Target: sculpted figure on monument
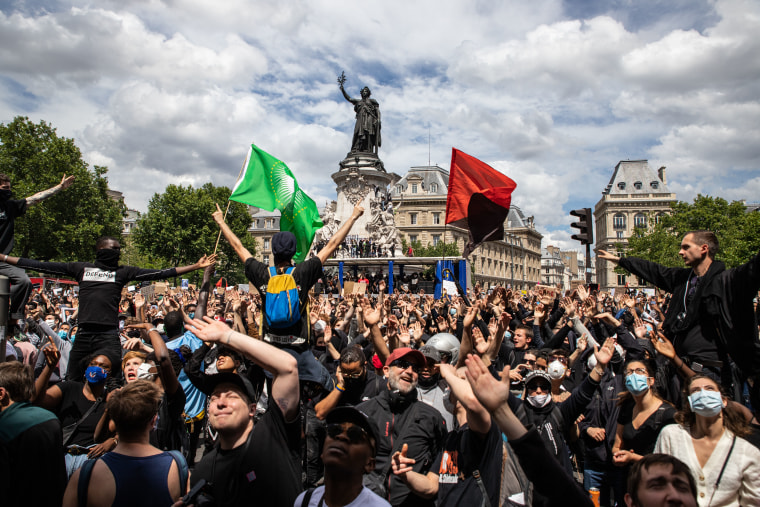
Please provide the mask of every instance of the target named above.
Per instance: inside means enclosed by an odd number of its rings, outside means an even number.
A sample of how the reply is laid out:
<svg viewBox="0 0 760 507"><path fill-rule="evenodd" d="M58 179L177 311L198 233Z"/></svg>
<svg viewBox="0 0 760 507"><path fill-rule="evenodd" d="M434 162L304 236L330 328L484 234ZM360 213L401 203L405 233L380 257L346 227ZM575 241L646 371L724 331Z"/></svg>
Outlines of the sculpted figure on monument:
<svg viewBox="0 0 760 507"><path fill-rule="evenodd" d="M343 72L338 79L341 91L346 100L353 104L356 115L356 120L352 142L352 152L356 152L377 153L378 149L381 145L381 116L378 102L370 97L371 93L368 87L365 86L361 91L361 99L351 98L344 89L345 75Z"/></svg>

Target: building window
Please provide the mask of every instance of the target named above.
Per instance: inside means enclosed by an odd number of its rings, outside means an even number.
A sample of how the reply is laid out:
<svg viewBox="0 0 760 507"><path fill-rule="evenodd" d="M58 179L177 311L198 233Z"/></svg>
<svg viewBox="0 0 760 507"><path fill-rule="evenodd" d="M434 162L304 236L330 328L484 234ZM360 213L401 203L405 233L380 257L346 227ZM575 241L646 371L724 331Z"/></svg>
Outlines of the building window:
<svg viewBox="0 0 760 507"><path fill-rule="evenodd" d="M432 237L433 246L437 246L438 244L441 240L441 235L434 234ZM489 261L490 263L490 260Z"/></svg>
<svg viewBox="0 0 760 507"><path fill-rule="evenodd" d="M264 241L264 250L270 250L270 240L269 238L265 238Z"/></svg>
<svg viewBox="0 0 760 507"><path fill-rule="evenodd" d="M263 262L265 265L269 265L269 255L263 255Z"/></svg>
<svg viewBox="0 0 760 507"><path fill-rule="evenodd" d="M624 236L622 231L616 231L616 238L619 239L624 239Z"/></svg>
<svg viewBox="0 0 760 507"><path fill-rule="evenodd" d="M620 190L625 190L626 186L626 183L624 182L619 182L618 185L617 185Z"/></svg>
<svg viewBox="0 0 760 507"><path fill-rule="evenodd" d="M433 224L436 225L440 225L440 212L434 212L433 215Z"/></svg>
<svg viewBox="0 0 760 507"><path fill-rule="evenodd" d="M410 213L410 224L412 225L416 225L417 223L417 213Z"/></svg>
<svg viewBox="0 0 760 507"><path fill-rule="evenodd" d="M642 188L642 182L638 181L634 183L634 188L637 190L641 190Z"/></svg>
<svg viewBox="0 0 760 507"><path fill-rule="evenodd" d="M415 194L417 193L417 188L418 188L417 184L412 184L412 193Z"/></svg>
<svg viewBox="0 0 760 507"><path fill-rule="evenodd" d="M271 220L267 219L265 221L265 227L266 229L270 229L271 227Z"/></svg>
<svg viewBox="0 0 760 507"><path fill-rule="evenodd" d="M653 182L650 182L650 187L653 189L658 189L659 187L659 182L655 181L651 181Z"/></svg>
<svg viewBox="0 0 760 507"><path fill-rule="evenodd" d="M418 241L418 236L416 235L409 235L410 244Z"/></svg>
<svg viewBox="0 0 760 507"><path fill-rule="evenodd" d="M625 286L626 282L626 276L624 275L618 274L617 277L617 285L620 286Z"/></svg>
<svg viewBox="0 0 760 507"><path fill-rule="evenodd" d="M403 190L403 189L401 185L397 185L396 188L396 192L397 194L401 194Z"/></svg>
<svg viewBox="0 0 760 507"><path fill-rule="evenodd" d="M658 213L655 217L655 223L658 224L660 223L663 216L663 214L662 213Z"/></svg>
<svg viewBox="0 0 760 507"><path fill-rule="evenodd" d="M437 191L437 184L435 183L431 183L430 188L430 192L432 193L436 193Z"/></svg>
<svg viewBox="0 0 760 507"><path fill-rule="evenodd" d="M637 227L646 227L647 223L646 217L643 213L639 213L634 216L634 226Z"/></svg>
<svg viewBox="0 0 760 507"><path fill-rule="evenodd" d="M616 229L625 229L626 227L626 218L624 214L620 213L617 214L613 216L613 227Z"/></svg>

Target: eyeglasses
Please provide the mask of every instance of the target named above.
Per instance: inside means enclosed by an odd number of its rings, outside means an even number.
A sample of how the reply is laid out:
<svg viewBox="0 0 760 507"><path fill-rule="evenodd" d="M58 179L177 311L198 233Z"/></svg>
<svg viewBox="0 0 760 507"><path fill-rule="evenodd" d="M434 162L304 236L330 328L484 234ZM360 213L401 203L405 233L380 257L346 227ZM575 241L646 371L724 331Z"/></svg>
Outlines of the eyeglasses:
<svg viewBox="0 0 760 507"><path fill-rule="evenodd" d="M362 371L353 373L340 372L344 378L351 379L359 379L364 373L363 369Z"/></svg>
<svg viewBox="0 0 760 507"><path fill-rule="evenodd" d="M397 359L390 363L390 366L394 366L404 370L411 367L414 373L419 373L420 367L416 364L403 359Z"/></svg>
<svg viewBox="0 0 760 507"><path fill-rule="evenodd" d="M642 368L636 368L632 370L630 369L625 370L625 376L628 376L633 374L637 374L645 376L648 376L648 373L646 369Z"/></svg>
<svg viewBox="0 0 760 507"><path fill-rule="evenodd" d="M534 360L526 359L525 362L527 364L534 365L536 364L536 360Z"/></svg>
<svg viewBox="0 0 760 507"><path fill-rule="evenodd" d="M558 361L564 364L567 364L568 360L568 358L564 356L551 356L548 358L549 362Z"/></svg>
<svg viewBox="0 0 760 507"><path fill-rule="evenodd" d="M363 428L355 424L348 422L341 423L332 423L327 425L326 430L329 437L334 439L345 432L348 439L351 444L358 444L364 442L366 442L372 445L371 437Z"/></svg>

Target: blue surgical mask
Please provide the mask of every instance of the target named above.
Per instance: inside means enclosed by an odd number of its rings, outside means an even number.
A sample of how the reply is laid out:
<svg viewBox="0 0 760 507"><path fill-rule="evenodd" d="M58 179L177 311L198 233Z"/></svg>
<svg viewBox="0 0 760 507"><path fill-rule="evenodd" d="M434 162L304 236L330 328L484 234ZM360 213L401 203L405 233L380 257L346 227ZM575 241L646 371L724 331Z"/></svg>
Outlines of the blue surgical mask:
<svg viewBox="0 0 760 507"><path fill-rule="evenodd" d="M86 369L85 376L88 383L95 384L99 384L105 382L108 374L104 369L98 366L90 366Z"/></svg>
<svg viewBox="0 0 760 507"><path fill-rule="evenodd" d="M195 313L196 312L190 312L188 315L190 319L194 319Z"/></svg>
<svg viewBox="0 0 760 507"><path fill-rule="evenodd" d="M452 308L451 310L450 308L450 314L453 316L457 314L457 310Z"/></svg>
<svg viewBox="0 0 760 507"><path fill-rule="evenodd" d="M625 377L625 385L627 389L631 394L635 395L639 395L645 392L649 389L648 380L647 376L633 373Z"/></svg>
<svg viewBox="0 0 760 507"><path fill-rule="evenodd" d="M66 339L68 332L65 330L59 330L58 332L58 336L63 339Z"/></svg>
<svg viewBox="0 0 760 507"><path fill-rule="evenodd" d="M691 394L688 398L691 409L698 415L705 417L713 417L719 414L723 407L723 402L722 395L717 391L700 390Z"/></svg>

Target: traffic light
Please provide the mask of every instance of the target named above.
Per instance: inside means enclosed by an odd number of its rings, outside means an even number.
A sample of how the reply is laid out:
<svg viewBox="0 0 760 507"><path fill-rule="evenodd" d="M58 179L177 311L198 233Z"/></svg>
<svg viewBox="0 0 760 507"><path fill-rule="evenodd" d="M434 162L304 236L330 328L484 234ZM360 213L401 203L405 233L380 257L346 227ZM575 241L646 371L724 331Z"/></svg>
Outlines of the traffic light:
<svg viewBox="0 0 760 507"><path fill-rule="evenodd" d="M579 218L579 221L571 223L571 227L579 229L579 233L572 235L572 239L580 241L584 245L589 245L593 244L593 230L592 219L593 217L591 208L585 208L581 209L573 210L570 213L571 215Z"/></svg>

